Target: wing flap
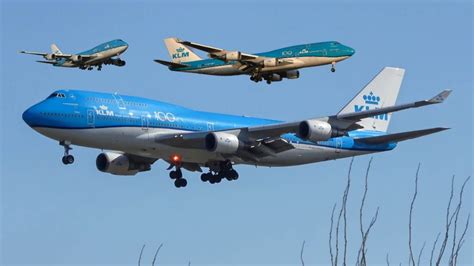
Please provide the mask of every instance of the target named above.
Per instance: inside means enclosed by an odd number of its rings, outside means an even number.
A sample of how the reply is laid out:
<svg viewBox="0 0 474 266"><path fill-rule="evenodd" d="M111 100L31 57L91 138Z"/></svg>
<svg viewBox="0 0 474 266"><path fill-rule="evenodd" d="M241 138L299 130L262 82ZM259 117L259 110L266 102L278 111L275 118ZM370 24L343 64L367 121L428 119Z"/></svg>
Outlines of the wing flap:
<svg viewBox="0 0 474 266"><path fill-rule="evenodd" d="M367 144L381 144L393 142L399 142L431 134L435 133L449 129L450 128L446 128L438 127L437 128L433 128L413 131L404 132L384 135L380 136L372 137L360 138L354 140L357 142L359 142Z"/></svg>

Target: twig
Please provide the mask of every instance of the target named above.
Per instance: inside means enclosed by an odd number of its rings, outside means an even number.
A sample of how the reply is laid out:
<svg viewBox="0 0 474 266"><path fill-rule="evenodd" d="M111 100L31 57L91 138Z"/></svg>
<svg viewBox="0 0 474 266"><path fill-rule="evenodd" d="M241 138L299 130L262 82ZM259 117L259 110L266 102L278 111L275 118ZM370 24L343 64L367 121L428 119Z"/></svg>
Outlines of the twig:
<svg viewBox="0 0 474 266"><path fill-rule="evenodd" d="M423 245L418 255L417 261L417 265L419 266L420 264L422 254L426 244L426 241L424 241Z"/></svg>
<svg viewBox="0 0 474 266"><path fill-rule="evenodd" d="M431 251L430 262L430 266L432 266L433 261L434 253L439 237L441 233L439 232L437 235L436 240L435 240Z"/></svg>
<svg viewBox="0 0 474 266"><path fill-rule="evenodd" d="M156 251L152 262L152 266L156 265L155 264L156 259L159 252L163 245L163 243L161 243L159 247L158 247Z"/></svg>
<svg viewBox="0 0 474 266"><path fill-rule="evenodd" d="M389 254L387 252L386 257L386 262L387 266L390 266L389 258Z"/></svg>
<svg viewBox="0 0 474 266"><path fill-rule="evenodd" d="M142 256L145 246L145 244L144 244L141 249L138 261L138 266L142 265L141 264L141 260Z"/></svg>
<svg viewBox="0 0 474 266"><path fill-rule="evenodd" d="M336 206L336 202L333 207L331 217L331 221L329 237L329 248L331 260L331 265L335 265L334 262L334 257L332 247L332 236L333 228L334 214Z"/></svg>
<svg viewBox="0 0 474 266"><path fill-rule="evenodd" d="M367 252L367 248L365 248L367 239L368 239L368 236L372 228L377 220L379 211L379 207L378 207L375 214L372 219L366 231L363 236L362 244L361 248L364 247L364 249L363 250L359 250L359 253L362 254L361 260L360 263L362 265L367 265L366 256Z"/></svg>
<svg viewBox="0 0 474 266"><path fill-rule="evenodd" d="M459 196L459 200L455 210L455 216L453 234L452 247L449 261L449 265L453 265L454 256L456 247L457 227L458 219L460 211L462 206L462 202L463 194L465 186L469 180L470 178L470 176L463 182Z"/></svg>
<svg viewBox="0 0 474 266"><path fill-rule="evenodd" d="M418 182L419 172L421 164L419 162L417 169L415 179L415 191L411 202L409 216L409 250L411 265L415 266L415 262L413 254L412 243L412 215L415 201L417 196L418 190Z"/></svg>
<svg viewBox="0 0 474 266"><path fill-rule="evenodd" d="M469 214L466 222L465 227L461 236L458 243L456 251L454 255L453 265L456 265L457 263L457 258L460 250L465 240L464 238L469 226L470 220L470 214Z"/></svg>
<svg viewBox="0 0 474 266"><path fill-rule="evenodd" d="M351 180L350 179L351 171L354 159L354 157L352 157L350 164L348 173L347 178L347 184L346 189L344 193L343 202L343 207L344 235L344 248L343 265L345 266L346 264L347 250L347 242L348 244L347 237L347 214L346 216L347 211L346 210L348 193L349 193L350 184Z"/></svg>
<svg viewBox="0 0 474 266"><path fill-rule="evenodd" d="M436 265L439 265L443 256L444 252L449 236L449 231L451 223L450 216L450 212L454 191L454 176L455 178L454 174L452 177L451 184L451 188L450 195L446 212L446 216L445 235L443 241L441 245L440 249L436 263Z"/></svg>
<svg viewBox="0 0 474 266"><path fill-rule="evenodd" d="M303 266L305 265L303 257L304 249L305 245L305 241L303 241L300 253L300 258L302 266Z"/></svg>
<svg viewBox="0 0 474 266"><path fill-rule="evenodd" d="M359 264L365 265L365 251L364 253L365 247L364 235L363 222L363 211L368 190L368 177L373 157L371 157L368 164L366 171L364 192L359 212L360 227L360 231L362 240L361 246L359 250L357 260L357 264L361 263ZM362 255L362 259L360 259L361 254Z"/></svg>

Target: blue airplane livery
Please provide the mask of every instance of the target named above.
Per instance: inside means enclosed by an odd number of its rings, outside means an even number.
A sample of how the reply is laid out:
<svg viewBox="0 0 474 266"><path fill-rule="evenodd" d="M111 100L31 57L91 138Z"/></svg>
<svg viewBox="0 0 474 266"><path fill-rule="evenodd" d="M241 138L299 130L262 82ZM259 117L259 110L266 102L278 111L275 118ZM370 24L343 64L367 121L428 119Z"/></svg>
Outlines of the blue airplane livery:
<svg viewBox="0 0 474 266"><path fill-rule="evenodd" d="M124 41L120 39L113 40L103 43L91 49L75 54L63 54L56 44L51 44L51 53L47 53L26 51L20 51L20 53L44 56L45 61L40 60L36 62L48 64L59 67L66 67L73 68L77 67L83 70L92 70L95 66L99 72L102 68L102 65L108 65L123 66L127 63L119 58L112 58L116 56L119 56L127 50L128 44Z"/></svg>
<svg viewBox="0 0 474 266"><path fill-rule="evenodd" d="M303 68L331 64L331 71L334 72L336 63L352 56L355 52L355 50L338 42L334 41L306 44L293 46L262 53L250 54L237 51L229 51L222 49L179 39L172 37L164 40L166 46L172 61L168 61L156 59L155 62L168 66L171 71L188 72L202 74L226 76L233 75L250 75L250 79L255 82L265 80L269 84L274 81L280 81L284 78L291 79L297 79L300 75L298 69ZM210 59L203 59L193 52L190 48L195 48L207 52Z"/></svg>
<svg viewBox="0 0 474 266"><path fill-rule="evenodd" d="M391 113L406 109L441 103L449 96L451 90L445 90L431 99L398 105L395 104L405 71L399 68L386 67L335 115L290 122L197 111L176 105L143 98L110 93L74 90L59 90L54 92L44 100L26 110L23 114L23 120L32 128L41 134L58 141L64 148L63 164L72 164L75 158L70 154L71 144L105 150L96 157L96 166L99 171L116 175L134 175L140 172L150 170L153 163L161 158L169 164L170 175L176 187L185 187L187 182L183 175L183 170L202 172L204 167L210 170L201 174L202 182L219 183L223 179L236 180L239 176L234 166L238 164L261 166L292 166L386 151L394 149L399 142L448 129L440 127L397 133L387 133L391 117Z"/></svg>

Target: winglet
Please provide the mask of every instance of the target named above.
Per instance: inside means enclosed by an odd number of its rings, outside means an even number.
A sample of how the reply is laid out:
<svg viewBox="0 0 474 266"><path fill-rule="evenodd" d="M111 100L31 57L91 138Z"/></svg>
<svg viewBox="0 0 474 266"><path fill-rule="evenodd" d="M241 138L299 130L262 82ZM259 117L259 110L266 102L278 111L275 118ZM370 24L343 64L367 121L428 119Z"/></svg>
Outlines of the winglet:
<svg viewBox="0 0 474 266"><path fill-rule="evenodd" d="M444 90L440 93L435 96L429 100L428 101L428 102L433 103L441 103L448 98L448 97L452 91L453 90L447 89L449 90Z"/></svg>

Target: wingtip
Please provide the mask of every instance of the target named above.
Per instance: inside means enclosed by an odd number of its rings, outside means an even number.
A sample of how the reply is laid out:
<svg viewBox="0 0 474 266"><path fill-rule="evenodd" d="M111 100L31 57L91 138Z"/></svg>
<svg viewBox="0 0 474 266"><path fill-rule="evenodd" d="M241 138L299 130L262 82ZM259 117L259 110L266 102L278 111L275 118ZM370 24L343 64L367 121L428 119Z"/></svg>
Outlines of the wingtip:
<svg viewBox="0 0 474 266"><path fill-rule="evenodd" d="M447 99L453 90L451 89L446 89L444 90L429 100L429 102L436 103L441 103Z"/></svg>

